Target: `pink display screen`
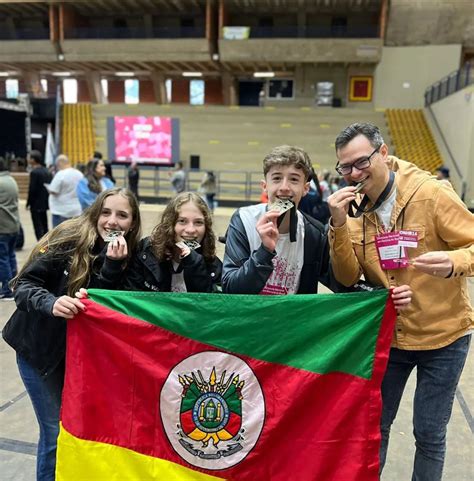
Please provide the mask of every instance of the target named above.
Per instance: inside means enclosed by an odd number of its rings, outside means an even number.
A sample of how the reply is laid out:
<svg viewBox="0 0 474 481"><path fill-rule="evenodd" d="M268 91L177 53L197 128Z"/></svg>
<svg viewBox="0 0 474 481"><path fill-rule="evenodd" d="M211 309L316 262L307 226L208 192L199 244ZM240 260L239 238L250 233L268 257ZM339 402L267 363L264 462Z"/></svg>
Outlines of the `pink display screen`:
<svg viewBox="0 0 474 481"><path fill-rule="evenodd" d="M169 117L150 117L140 116L128 117L114 117L115 155L115 161L131 162L129 161L165 164L172 163L172 119Z"/></svg>

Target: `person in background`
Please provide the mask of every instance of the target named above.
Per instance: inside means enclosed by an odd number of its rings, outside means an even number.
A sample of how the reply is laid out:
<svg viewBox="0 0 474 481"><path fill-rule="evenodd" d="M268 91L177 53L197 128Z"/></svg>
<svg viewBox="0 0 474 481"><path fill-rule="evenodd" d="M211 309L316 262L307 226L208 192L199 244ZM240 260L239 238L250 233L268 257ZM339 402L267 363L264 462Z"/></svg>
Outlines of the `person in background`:
<svg viewBox="0 0 474 481"><path fill-rule="evenodd" d="M8 283L17 275L17 266L15 250L20 224L18 208L18 186L15 180L7 169L7 163L3 157L0 157L0 284L0 300L13 300L13 294Z"/></svg>
<svg viewBox="0 0 474 481"><path fill-rule="evenodd" d="M170 180L174 193L177 194L184 192L186 184L186 176L185 172L183 168L183 163L179 161L175 165L174 172L169 171Z"/></svg>
<svg viewBox="0 0 474 481"><path fill-rule="evenodd" d="M385 464L391 426L395 418L410 373L416 368L416 387L413 408L413 422L416 447L412 481L441 481L446 449L446 435L456 390L469 349L473 324L473 311L468 292L467 277L474 275L474 218L450 186L437 180L411 163L388 155L388 149L377 126L366 123L355 123L343 130L336 139L337 172L345 178L348 185L331 195L328 201L331 213L329 237L333 270L337 280L347 286L357 282L362 274L367 281L395 290L400 284L408 284L413 292L413 300L397 317L388 364L382 385L382 399L380 472ZM356 195L356 189L360 189L363 197ZM393 258L394 249L399 257ZM388 244L392 252L383 247Z"/></svg>
<svg viewBox="0 0 474 481"><path fill-rule="evenodd" d="M215 175L213 171L207 171L204 175L203 179L200 185L200 192L205 196L206 202L212 214L214 211L214 200L216 193L217 188Z"/></svg>
<svg viewBox="0 0 474 481"><path fill-rule="evenodd" d="M83 211L93 204L98 195L104 190L110 189L114 187L114 185L110 179L105 176L105 166L103 160L92 159L87 166L87 174L78 182L76 192Z"/></svg>
<svg viewBox="0 0 474 481"><path fill-rule="evenodd" d="M260 107L264 107L265 105L265 101L266 95L264 87L262 87L262 88L259 92L258 102Z"/></svg>
<svg viewBox="0 0 474 481"><path fill-rule="evenodd" d="M450 185L451 185L450 178L450 172L449 168L442 166L436 170L436 176L437 180L441 181Z"/></svg>
<svg viewBox="0 0 474 481"><path fill-rule="evenodd" d="M41 239L48 231L48 221L47 217L48 203L48 199L49 195L45 185L51 182L51 175L45 165L42 156L40 152L36 150L32 150L28 157L28 162L31 168L30 179L26 208L30 210L35 234L37 240Z"/></svg>
<svg viewBox="0 0 474 481"><path fill-rule="evenodd" d="M183 192L170 200L164 211L160 222L153 230L152 235L140 241L140 246L124 279L124 288L128 290L174 292L217 292L221 277L222 263L216 256L215 237L212 227L212 217L205 202L198 194L190 192Z"/></svg>
<svg viewBox="0 0 474 481"><path fill-rule="evenodd" d="M112 161L108 160L109 161L104 161L105 169L105 176L109 179L111 180L114 185L116 184L116 180L113 176L112 167ZM93 159L99 160L103 160L103 155L100 151L95 151L93 155Z"/></svg>
<svg viewBox="0 0 474 481"><path fill-rule="evenodd" d="M323 202L327 202L328 197L331 195L330 180L330 175L329 171L325 170L323 172L319 174L318 178L320 187L322 194L322 198Z"/></svg>
<svg viewBox="0 0 474 481"><path fill-rule="evenodd" d="M76 292L87 286L108 289L116 288L120 283L129 259L134 252L141 233L139 208L135 197L126 189L115 188L101 193L93 205L80 216L63 222L41 239L13 282L14 295L17 308L2 331L3 339L16 351L18 369L34 408L40 430L37 455L37 481L55 481L56 448L59 429L59 417L64 377L67 321L84 308L82 302L74 296ZM111 231L121 231L120 235L109 241L107 237Z"/></svg>
<svg viewBox="0 0 474 481"><path fill-rule="evenodd" d="M327 202L323 202L322 197L322 191L319 182L318 176L315 171L311 168L310 185L307 195L302 198L298 207L300 211L309 215L323 224L327 224L330 216Z"/></svg>
<svg viewBox="0 0 474 481"><path fill-rule="evenodd" d="M128 183L129 189L133 192L135 196L139 199L138 187L139 183L139 175L140 177L139 168L137 162L133 161L129 166L128 171Z"/></svg>
<svg viewBox="0 0 474 481"><path fill-rule="evenodd" d="M65 155L59 155L56 160L57 172L51 183L46 185L49 195L49 205L52 215L52 223L54 228L62 222L73 217L80 215L82 210L78 198L76 191L78 184L84 175L78 170L72 167L68 157Z"/></svg>

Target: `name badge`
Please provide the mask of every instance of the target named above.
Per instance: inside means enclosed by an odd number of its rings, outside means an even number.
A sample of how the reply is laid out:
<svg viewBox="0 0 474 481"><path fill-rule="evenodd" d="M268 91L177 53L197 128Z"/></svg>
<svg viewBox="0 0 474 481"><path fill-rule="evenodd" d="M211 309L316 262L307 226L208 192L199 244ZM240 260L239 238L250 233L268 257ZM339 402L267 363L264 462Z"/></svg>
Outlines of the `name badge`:
<svg viewBox="0 0 474 481"><path fill-rule="evenodd" d="M405 268L409 265L409 261L406 248L410 248L417 247L418 243L418 233L415 231L396 231L394 232L388 232L379 234L375 236L375 243L381 267L384 270L391 270Z"/></svg>

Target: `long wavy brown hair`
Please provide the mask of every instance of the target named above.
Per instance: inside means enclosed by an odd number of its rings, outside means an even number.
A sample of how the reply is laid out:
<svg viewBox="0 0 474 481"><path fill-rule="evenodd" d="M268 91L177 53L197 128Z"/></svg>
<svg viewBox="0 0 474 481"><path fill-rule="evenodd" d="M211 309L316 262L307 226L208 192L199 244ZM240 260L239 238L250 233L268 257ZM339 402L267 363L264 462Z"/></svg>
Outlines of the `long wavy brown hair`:
<svg viewBox="0 0 474 481"><path fill-rule="evenodd" d="M104 162L100 159L93 159L88 162L85 176L88 181L88 186L91 192L98 193L102 192L102 186L100 182L101 179L98 177L95 171L99 163Z"/></svg>
<svg viewBox="0 0 474 481"><path fill-rule="evenodd" d="M156 225L151 234L150 239L153 252L160 262L169 259L172 254L176 249L175 245L176 241L175 227L178 219L181 207L188 202L192 202L203 214L205 226L205 234L201 244L201 253L207 262L212 262L216 256L215 236L212 226L212 217L207 205L203 199L195 193L191 192L183 192L174 197L167 205L162 215L161 220L158 225Z"/></svg>
<svg viewBox="0 0 474 481"><path fill-rule="evenodd" d="M127 199L131 207L133 221L131 230L124 236L127 242L128 254L127 263L135 251L141 236L141 220L138 201L130 190L122 188L113 188L102 192L91 206L79 216L65 221L42 237L30 254L27 260L18 274L12 281L12 288L16 286L25 269L37 258L40 253L48 252L54 255L70 257L67 295L73 296L80 288L88 285L94 262L99 255L94 253L94 248L99 238L97 227L98 222L106 198L115 195L121 195Z"/></svg>

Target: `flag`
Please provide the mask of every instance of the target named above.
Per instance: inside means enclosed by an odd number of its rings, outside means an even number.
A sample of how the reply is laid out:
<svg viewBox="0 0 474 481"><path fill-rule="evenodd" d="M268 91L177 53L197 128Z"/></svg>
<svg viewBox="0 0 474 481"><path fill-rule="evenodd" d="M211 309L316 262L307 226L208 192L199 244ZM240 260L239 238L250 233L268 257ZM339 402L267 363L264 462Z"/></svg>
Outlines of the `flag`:
<svg viewBox="0 0 474 481"><path fill-rule="evenodd" d="M378 481L381 405L380 387L387 360L395 319L395 310L386 290L335 295L258 296L242 295L152 293L90 290L85 311L68 322L66 368L57 456L57 481L120 480L257 481Z"/></svg>
<svg viewBox="0 0 474 481"><path fill-rule="evenodd" d="M56 145L54 140L54 136L52 131L51 124L48 123L47 130L46 142L45 153L45 165L48 167L55 165L56 153Z"/></svg>

